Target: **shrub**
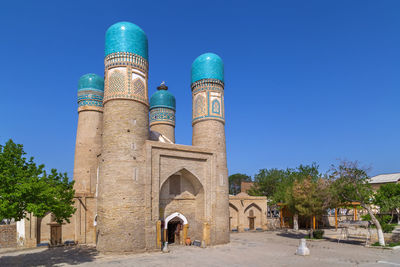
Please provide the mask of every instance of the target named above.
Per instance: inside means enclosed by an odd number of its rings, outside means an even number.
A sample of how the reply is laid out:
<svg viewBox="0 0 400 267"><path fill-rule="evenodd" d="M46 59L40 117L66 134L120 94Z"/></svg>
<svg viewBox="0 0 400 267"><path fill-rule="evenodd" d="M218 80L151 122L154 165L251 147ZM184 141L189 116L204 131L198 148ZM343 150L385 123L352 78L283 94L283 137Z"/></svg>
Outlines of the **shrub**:
<svg viewBox="0 0 400 267"><path fill-rule="evenodd" d="M315 230L313 233L314 238L317 239L322 239L324 234L324 231L322 230Z"/></svg>
<svg viewBox="0 0 400 267"><path fill-rule="evenodd" d="M395 229L395 225L391 224L382 224L382 231L385 233L390 233Z"/></svg>

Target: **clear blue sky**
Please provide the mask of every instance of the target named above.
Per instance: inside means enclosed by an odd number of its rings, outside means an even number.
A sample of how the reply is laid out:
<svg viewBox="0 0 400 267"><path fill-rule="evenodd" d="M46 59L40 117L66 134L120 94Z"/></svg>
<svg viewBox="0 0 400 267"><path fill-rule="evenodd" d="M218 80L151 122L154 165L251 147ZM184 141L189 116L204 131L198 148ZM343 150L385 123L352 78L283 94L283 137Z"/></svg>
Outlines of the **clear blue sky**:
<svg viewBox="0 0 400 267"><path fill-rule="evenodd" d="M164 79L177 100L176 143L191 145L191 110L190 65L196 57L205 52L214 52L221 56L225 64L225 76L226 130L229 174L240 172L253 175L261 168L284 168L317 162L323 172L339 159L358 160L363 164L372 167L371 174L400 172L400 126L399 122L400 78L400 1L297 1L111 1L3 1L1 5L0 26L1 65L0 144L11 138L16 142L24 144L26 151L40 163L65 171L72 177L77 119L77 85L80 75L93 72L103 76L104 36L108 27L117 21L130 21L140 26L147 34L149 42L149 61L150 67L149 94L155 92L157 85Z"/></svg>

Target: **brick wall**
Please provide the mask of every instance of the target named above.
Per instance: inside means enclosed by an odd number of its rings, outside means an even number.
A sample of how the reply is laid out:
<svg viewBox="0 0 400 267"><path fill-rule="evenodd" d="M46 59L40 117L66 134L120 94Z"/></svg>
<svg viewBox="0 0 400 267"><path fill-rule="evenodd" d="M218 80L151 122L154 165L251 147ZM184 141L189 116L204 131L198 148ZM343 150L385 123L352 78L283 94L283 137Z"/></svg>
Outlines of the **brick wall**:
<svg viewBox="0 0 400 267"><path fill-rule="evenodd" d="M248 190L253 186L253 182L243 182L242 180L241 185L241 192L247 193Z"/></svg>
<svg viewBox="0 0 400 267"><path fill-rule="evenodd" d="M16 224L12 224L10 225L0 225L0 248L2 248L15 247L17 244Z"/></svg>

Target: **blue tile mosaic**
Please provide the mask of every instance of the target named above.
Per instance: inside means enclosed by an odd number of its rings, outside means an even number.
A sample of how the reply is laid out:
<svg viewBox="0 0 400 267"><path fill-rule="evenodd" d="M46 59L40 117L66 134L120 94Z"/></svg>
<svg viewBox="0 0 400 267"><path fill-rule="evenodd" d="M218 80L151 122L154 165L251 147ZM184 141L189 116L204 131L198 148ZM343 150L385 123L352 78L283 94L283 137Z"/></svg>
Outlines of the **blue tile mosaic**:
<svg viewBox="0 0 400 267"><path fill-rule="evenodd" d="M192 64L191 71L191 82L193 83L200 80L205 79L216 79L224 82L224 65L222 59L217 55L213 53L205 53L196 58Z"/></svg>
<svg viewBox="0 0 400 267"><path fill-rule="evenodd" d="M113 53L122 52L128 52L136 54L148 60L148 42L147 37L144 31L138 26L132 23L128 22L119 22L109 27L106 33L105 39L105 56Z"/></svg>

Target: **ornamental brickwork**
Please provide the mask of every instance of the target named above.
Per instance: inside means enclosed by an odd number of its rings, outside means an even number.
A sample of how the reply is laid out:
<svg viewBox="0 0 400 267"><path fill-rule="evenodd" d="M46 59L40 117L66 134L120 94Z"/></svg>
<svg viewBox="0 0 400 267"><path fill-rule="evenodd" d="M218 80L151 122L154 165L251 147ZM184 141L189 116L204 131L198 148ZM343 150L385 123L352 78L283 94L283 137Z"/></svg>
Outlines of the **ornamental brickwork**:
<svg viewBox="0 0 400 267"><path fill-rule="evenodd" d="M113 53L105 57L105 81L104 104L111 99L125 99L134 100L142 103L148 106L148 91L147 84L148 79L147 75L148 71L148 64L147 60L138 55L126 52L120 52L116 53Z"/></svg>
<svg viewBox="0 0 400 267"><path fill-rule="evenodd" d="M224 84L222 81L215 79L203 79L192 84L192 99L193 103L192 118L192 123L193 125L198 122L204 120L218 120L224 123L225 122L224 105Z"/></svg>

